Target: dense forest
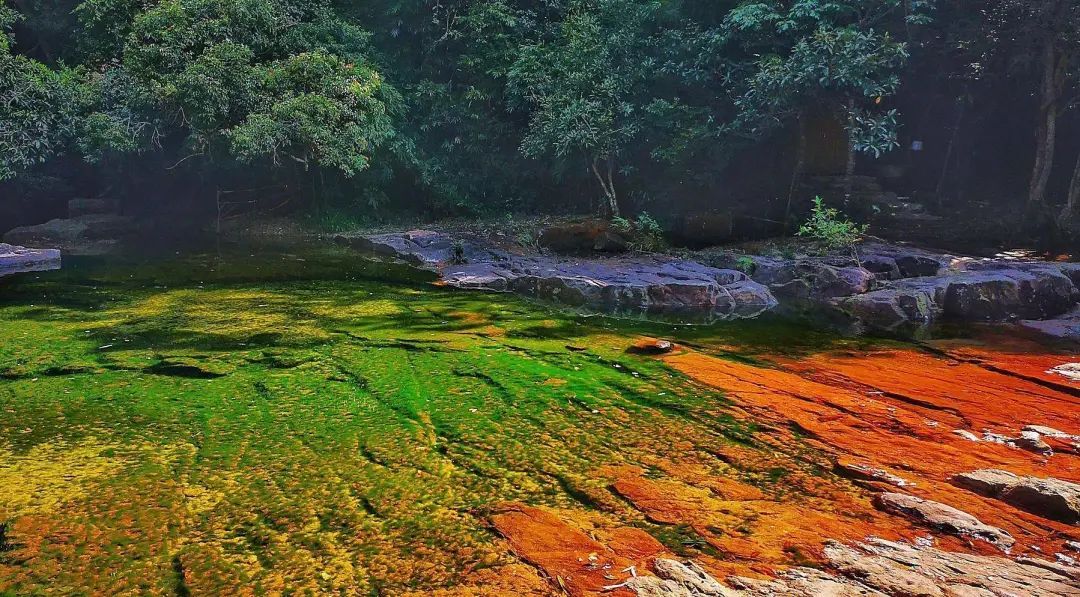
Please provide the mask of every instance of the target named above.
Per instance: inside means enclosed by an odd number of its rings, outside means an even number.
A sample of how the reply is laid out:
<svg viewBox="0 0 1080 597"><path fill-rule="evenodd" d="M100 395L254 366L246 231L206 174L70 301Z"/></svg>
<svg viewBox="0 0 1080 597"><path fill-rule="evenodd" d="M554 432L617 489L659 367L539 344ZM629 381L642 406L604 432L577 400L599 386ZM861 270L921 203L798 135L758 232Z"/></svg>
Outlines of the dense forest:
<svg viewBox="0 0 1080 597"><path fill-rule="evenodd" d="M1070 0L716 0L368 0L13 0L0 9L0 217L10 226L47 218L59 199L100 196L119 199L128 211L199 219L225 194L264 210L333 210L361 215L402 209L436 216L515 211L604 214L728 210L784 222L808 207L813 195L802 182L814 175L889 175L884 185L942 212L975 204L1012 223L1023 218L1033 230L1073 230L1080 216L1080 4Z"/></svg>

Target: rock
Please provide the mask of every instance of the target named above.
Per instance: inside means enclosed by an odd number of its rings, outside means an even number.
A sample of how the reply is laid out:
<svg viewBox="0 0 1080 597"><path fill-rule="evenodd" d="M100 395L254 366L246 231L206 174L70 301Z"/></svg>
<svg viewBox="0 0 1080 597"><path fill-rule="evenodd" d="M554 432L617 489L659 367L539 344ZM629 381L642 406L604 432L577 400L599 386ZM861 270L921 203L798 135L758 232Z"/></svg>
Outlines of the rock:
<svg viewBox="0 0 1080 597"><path fill-rule="evenodd" d="M895 493L884 493L875 496L874 502L877 507L885 511L904 515L918 522L947 533L981 539L990 543L1003 550L1010 548L1015 542L1012 536L1004 530L983 523L973 516L950 506L910 495Z"/></svg>
<svg viewBox="0 0 1080 597"><path fill-rule="evenodd" d="M621 313L681 313L723 318L754 317L776 306L776 300L766 287L754 282L741 272L711 267L692 261L655 256L642 256L633 258L569 259L540 255L523 255L496 248L476 239L457 239L441 233L425 231L354 237L343 235L336 238L338 242L380 256L392 258L440 273L442 284L456 288L516 293L569 306Z"/></svg>
<svg viewBox="0 0 1080 597"><path fill-rule="evenodd" d="M117 246L119 239L132 235L137 231L134 221L128 217L106 214L90 214L68 219L55 219L39 225L16 228L4 234L4 242L34 247L55 247L66 253L81 255L94 255L108 252Z"/></svg>
<svg viewBox="0 0 1080 597"><path fill-rule="evenodd" d="M25 247L0 243L0 277L18 273L54 270L61 268L61 252L56 249L29 249Z"/></svg>
<svg viewBox="0 0 1080 597"><path fill-rule="evenodd" d="M1048 370L1047 372L1053 374L1060 375L1073 381L1080 381L1080 363L1068 363L1056 366Z"/></svg>
<svg viewBox="0 0 1080 597"><path fill-rule="evenodd" d="M1080 440L1080 436L1070 434L1060 430L1040 425L1024 425L1023 431L1035 433L1040 435L1058 439L1073 440ZM1080 364L1072 364L1077 366L1078 371L1080 371Z"/></svg>
<svg viewBox="0 0 1080 597"><path fill-rule="evenodd" d="M1060 315L1066 312L1076 304L1076 288L1070 279L1054 268L1031 268L1026 270L1020 269L997 269L986 271L969 271L950 276L944 307L945 315L961 321L1002 321L1015 317L1025 319L1043 319Z"/></svg>
<svg viewBox="0 0 1080 597"><path fill-rule="evenodd" d="M1080 524L1080 485L1066 481L1050 478L1020 477L1004 471L989 469L956 475L953 479L954 484L971 490L982 495L1000 500L1021 509L1046 518L1073 525Z"/></svg>
<svg viewBox="0 0 1080 597"><path fill-rule="evenodd" d="M1080 308L1075 308L1065 313L1053 318L1042 320L1025 320L1018 322L1021 326L1052 337L1080 342ZM1080 364L1074 364L1076 367L1074 380L1080 381ZM1061 374L1069 376L1067 373Z"/></svg>
<svg viewBox="0 0 1080 597"><path fill-rule="evenodd" d="M746 271L754 281L767 286L776 295L783 298L800 301L825 301L829 299L864 293L872 289L876 279L872 272L853 265L849 257L845 263L831 263L825 258L810 258L786 259L774 257L743 255L727 251L701 252L707 263L713 266L728 269L738 269Z"/></svg>
<svg viewBox="0 0 1080 597"><path fill-rule="evenodd" d="M920 548L901 543L872 538L851 546L834 541L827 542L822 554L832 572L799 567L782 571L772 580L732 577L725 579L726 586L694 564L662 559L656 561L656 577L639 576L628 581L625 586L639 596L662 597L777 597L856 597L893 595L911 597L946 597L1032 595L1060 597L1075 595L1080 591L1080 570L1067 564L1028 558L1013 559L943 551L927 547Z"/></svg>
<svg viewBox="0 0 1080 597"><path fill-rule="evenodd" d="M942 595L955 596L978 595L1075 595L1080 588L1076 570L1046 562L1057 569L1001 557L993 557L943 551L931 548L918 548L905 544L872 538L851 548L832 541L825 548L825 556L831 565L847 576L853 576L874 589L890 595Z"/></svg>
<svg viewBox="0 0 1080 597"><path fill-rule="evenodd" d="M1040 434L1030 431L1022 431L1020 437L1011 441L1015 446L1022 449L1041 454L1051 454L1053 451L1052 447L1041 438Z"/></svg>
<svg viewBox="0 0 1080 597"><path fill-rule="evenodd" d="M955 475L952 480L954 484L984 496L995 497L1007 488L1019 482L1020 477L1010 472L996 469L986 469L969 473Z"/></svg>
<svg viewBox="0 0 1080 597"><path fill-rule="evenodd" d="M954 434L960 437L969 441L978 442L982 441L980 437L969 431L957 429L952 432Z"/></svg>
<svg viewBox="0 0 1080 597"><path fill-rule="evenodd" d="M662 340L650 339L646 338L639 341L627 349L627 353L643 355L658 355L670 353L674 348L673 342Z"/></svg>
<svg viewBox="0 0 1080 597"><path fill-rule="evenodd" d="M872 328L888 331L929 326L939 320L943 313L943 306L949 283L941 278L914 278L893 283L889 287L864 294L835 300L832 304L855 319Z"/></svg>
<svg viewBox="0 0 1080 597"><path fill-rule="evenodd" d="M895 271L898 278L908 278L937 276L941 274L957 259L953 256L935 253L921 249L875 242L862 243L858 249L859 255L864 267L876 273L881 272L891 273Z"/></svg>
<svg viewBox="0 0 1080 597"><path fill-rule="evenodd" d="M879 482L898 487L913 486L914 484L883 469L862 463L858 463L840 459L835 464L835 468L840 475L850 478L861 481Z"/></svg>
<svg viewBox="0 0 1080 597"><path fill-rule="evenodd" d="M548 227L541 231L538 240L539 245L553 251L565 253L580 254L594 251L615 253L624 252L628 249L628 241L623 235L612 229L611 224L603 220L585 220L587 221L560 224Z"/></svg>
<svg viewBox="0 0 1080 597"><path fill-rule="evenodd" d="M758 262L752 277L756 281L769 287L776 295L788 298L804 300L824 300L866 293L872 289L875 279L872 273L860 267L841 267L810 259L772 263L762 260Z"/></svg>

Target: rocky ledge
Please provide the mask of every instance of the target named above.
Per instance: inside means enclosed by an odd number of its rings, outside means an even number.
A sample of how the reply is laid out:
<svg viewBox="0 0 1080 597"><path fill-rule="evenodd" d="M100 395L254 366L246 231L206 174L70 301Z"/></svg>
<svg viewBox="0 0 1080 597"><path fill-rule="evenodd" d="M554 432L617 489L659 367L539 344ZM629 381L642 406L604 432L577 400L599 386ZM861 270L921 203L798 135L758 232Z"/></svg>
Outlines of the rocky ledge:
<svg viewBox="0 0 1080 597"><path fill-rule="evenodd" d="M746 255L721 250L701 253L705 262L718 267L739 264L751 271L751 278L769 287L783 303L808 306L840 313L863 327L884 331L913 332L945 321L968 322L1023 322L1027 327L1060 336L1068 336L1080 327L1080 312L1072 311L1080 298L1080 264L972 258L877 242L860 244L856 253L786 258Z"/></svg>
<svg viewBox="0 0 1080 597"><path fill-rule="evenodd" d="M61 252L56 249L32 249L8 244L0 243L0 277L17 273L54 270L61 268Z"/></svg>
<svg viewBox="0 0 1080 597"><path fill-rule="evenodd" d="M515 293L573 307L580 307L620 313L689 313L719 318L752 318L776 306L777 302L768 288L739 271L713 267L693 261L656 256L570 259L556 256L532 254L494 246L481 240L453 237L439 232L413 231L402 233L361 236L339 235L337 242L377 255L398 260L439 273L443 284L456 288Z"/></svg>
<svg viewBox="0 0 1080 597"><path fill-rule="evenodd" d="M624 584L639 596L666 597L714 596L719 597L784 595L814 597L824 595L848 596L867 595L953 596L1038 595L1055 596L1076 595L1080 590L1080 569L1069 565L1027 558L1012 559L950 552L874 538L852 546L832 541L824 547L824 555L833 573L811 568L795 568L782 572L774 581L732 577L724 585L691 562L685 563L668 559L658 559L654 565L655 576L638 576Z"/></svg>
<svg viewBox="0 0 1080 597"><path fill-rule="evenodd" d="M723 318L745 318L759 315L782 303L786 308L838 315L858 328L910 334L943 322L1016 322L1045 333L1080 340L1080 264L973 258L878 242L864 242L852 253L786 257L754 255L721 249L698 251L688 259L646 254L600 257L572 258L495 244L484 238L418 230L409 232L372 235L339 235L335 240L356 249L437 272L445 285L458 288L517 293L570 306L618 312L699 314Z"/></svg>

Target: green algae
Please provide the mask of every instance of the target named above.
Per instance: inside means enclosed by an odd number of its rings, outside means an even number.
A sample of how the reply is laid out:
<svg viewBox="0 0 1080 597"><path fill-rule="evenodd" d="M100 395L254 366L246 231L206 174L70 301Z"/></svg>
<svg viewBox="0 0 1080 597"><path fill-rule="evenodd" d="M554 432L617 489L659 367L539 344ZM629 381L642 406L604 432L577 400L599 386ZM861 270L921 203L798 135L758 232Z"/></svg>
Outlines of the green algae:
<svg viewBox="0 0 1080 597"><path fill-rule="evenodd" d="M251 593L395 593L455 586L476 570L508 564L512 559L484 522L485 511L505 500L589 511L614 523L641 519L594 474L599 467L631 465L654 471L657 462L690 459L720 475L728 467L715 458L699 458L732 443L754 445L754 426L736 422L722 394L684 378L657 361L624 353L635 334L662 334L710 347L739 345L762 351L775 338L795 352L836 345L831 335L803 335L793 344L791 330L770 322L711 327L692 327L561 314L510 296L453 292L428 286L426 278L357 261L345 252L312 256L176 257L168 261L138 264L76 263L66 271L5 281L0 293L0 443L4 551L0 552L0 592L45 593L219 594L246 587ZM684 551L698 545L670 529L660 538Z"/></svg>

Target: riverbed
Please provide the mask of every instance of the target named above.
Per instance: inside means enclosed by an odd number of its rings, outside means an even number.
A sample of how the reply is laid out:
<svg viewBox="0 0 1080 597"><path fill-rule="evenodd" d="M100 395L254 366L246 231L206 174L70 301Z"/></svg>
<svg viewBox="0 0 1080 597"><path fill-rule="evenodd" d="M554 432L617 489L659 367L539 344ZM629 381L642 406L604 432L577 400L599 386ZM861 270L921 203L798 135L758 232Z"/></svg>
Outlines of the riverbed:
<svg viewBox="0 0 1080 597"><path fill-rule="evenodd" d="M1053 369L1078 359L1072 348L999 328L964 328L919 343L844 335L773 317L699 325L608 318L561 311L511 295L461 292L434 287L424 275L361 260L342 248L312 254L268 253L189 254L149 260L72 261L60 272L19 275L0 285L0 594L382 594L628 594L617 585L661 556L695 561L713 575L767 578L791 566L820 566L824 541L863 541L869 536L931 544L943 550L1000 555L988 542L942 532L879 509L873 501L889 478L863 478L851 471L875 469L905 481L904 491L962 509L1017 539L1009 553L1051 558L1079 535L1075 527L971 493L950 481L955 474L994 467L1022 475L1080 481L1080 456L1071 441L1045 437L1053 451L1023 449L1005 440L1034 425L1080 434L1080 384ZM674 342L674 349L646 355L627 349L658 338Z"/></svg>

